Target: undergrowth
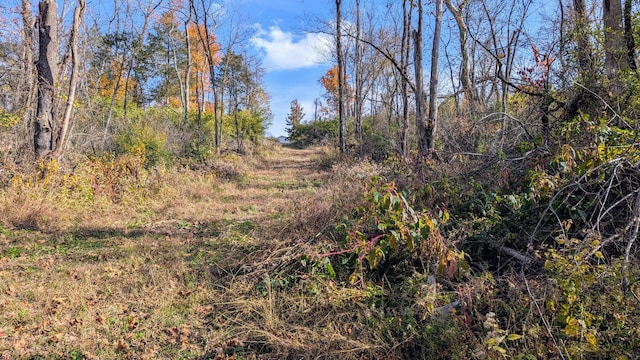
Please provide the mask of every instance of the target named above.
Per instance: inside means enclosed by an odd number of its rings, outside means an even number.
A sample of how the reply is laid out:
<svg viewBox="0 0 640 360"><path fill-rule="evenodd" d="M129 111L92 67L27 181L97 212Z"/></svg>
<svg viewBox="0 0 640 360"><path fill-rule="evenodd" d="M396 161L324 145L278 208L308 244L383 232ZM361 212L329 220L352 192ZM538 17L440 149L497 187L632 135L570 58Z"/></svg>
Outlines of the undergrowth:
<svg viewBox="0 0 640 360"><path fill-rule="evenodd" d="M631 359L640 356L636 240L640 226L640 157L631 134L582 118L566 124L557 134L559 144L550 151L529 143L513 149L519 160L499 159L488 165L459 158L426 163L427 171L414 171L411 163L390 156L382 163L341 159L328 149L295 150L270 147L254 156L227 154L210 161L148 165L139 154L87 158L71 169L52 161L40 163L29 172L13 172L0 191L0 295L0 355L8 358L42 356L57 358L245 358L446 359Z"/></svg>

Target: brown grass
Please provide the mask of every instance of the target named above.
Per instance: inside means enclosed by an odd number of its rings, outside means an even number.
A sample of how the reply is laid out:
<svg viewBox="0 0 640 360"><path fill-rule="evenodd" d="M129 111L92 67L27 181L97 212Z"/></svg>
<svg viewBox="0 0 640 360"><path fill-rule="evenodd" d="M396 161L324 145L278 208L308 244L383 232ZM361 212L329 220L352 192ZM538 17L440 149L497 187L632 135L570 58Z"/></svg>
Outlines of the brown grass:
<svg viewBox="0 0 640 360"><path fill-rule="evenodd" d="M358 171L344 166L327 172L330 153L324 149L298 150L271 148L264 156L248 158L228 156L208 166L190 169L167 169L120 177L114 194L96 191L94 167L78 166L73 174L58 169L43 176L27 175L8 181L0 197L0 359L27 358L151 359L202 358L315 358L319 356L351 358L387 352L383 341L367 328L367 309L360 302L363 291L333 286L331 282L309 277L300 271L299 257L319 241L332 241L327 230L340 218L339 206L352 206L354 188L358 188ZM376 172L372 166L364 166L359 172Z"/></svg>

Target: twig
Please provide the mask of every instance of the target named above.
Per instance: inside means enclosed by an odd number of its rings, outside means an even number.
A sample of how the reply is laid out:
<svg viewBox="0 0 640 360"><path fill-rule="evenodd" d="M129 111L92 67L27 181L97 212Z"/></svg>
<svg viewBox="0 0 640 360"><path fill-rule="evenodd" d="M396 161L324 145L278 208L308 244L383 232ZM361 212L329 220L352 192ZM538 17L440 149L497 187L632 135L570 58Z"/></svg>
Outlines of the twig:
<svg viewBox="0 0 640 360"><path fill-rule="evenodd" d="M633 210L633 217L631 221L633 228L632 234L628 239L627 245L625 251L624 262L623 266L624 286L625 289L629 289L630 285L628 274L628 268L631 250L637 238L640 227L640 193L638 193L635 200Z"/></svg>
<svg viewBox="0 0 640 360"><path fill-rule="evenodd" d="M537 300L531 291L526 277L523 270L522 274L527 290L528 294L538 313L547 331L549 336L553 342L555 346L559 351L560 357L564 360L566 359L563 353L560 349L558 342L554 336L551 326L548 322L543 313L540 307L537 302Z"/></svg>
<svg viewBox="0 0 640 360"><path fill-rule="evenodd" d="M615 164L626 159L623 157L617 157L619 158L612 159L589 170L579 178L573 182L563 187L555 193L553 197L549 201L547 207L543 212L540 217L537 224L532 233L530 238L530 242L534 240L537 233L546 215L549 210L553 209L553 205L559 196L566 190L572 187L576 186L580 186L582 182L591 174L608 165Z"/></svg>

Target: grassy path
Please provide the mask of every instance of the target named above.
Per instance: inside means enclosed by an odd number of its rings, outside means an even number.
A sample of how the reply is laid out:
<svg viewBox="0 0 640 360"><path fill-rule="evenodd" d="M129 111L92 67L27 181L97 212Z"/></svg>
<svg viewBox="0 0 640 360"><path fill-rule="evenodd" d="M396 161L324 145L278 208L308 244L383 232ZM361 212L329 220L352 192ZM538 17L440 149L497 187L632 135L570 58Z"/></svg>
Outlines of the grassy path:
<svg viewBox="0 0 640 360"><path fill-rule="evenodd" d="M279 313L269 277L277 266L272 265L288 255L287 248L296 230L291 225L302 212L308 211L309 200L323 185L327 175L316 166L322 154L317 150L297 150L282 148L261 161L233 158L230 166L240 169L239 174L229 181L207 171L165 175L141 191L140 199L126 200L119 204L83 206L44 198L15 207L13 211L26 213L31 205L30 219L36 224L31 230L21 230L16 226L0 229L0 359L28 358L109 359L248 358L277 357L278 349L304 347L289 335L291 323ZM50 229L45 225L51 218L63 225ZM11 205L5 204L0 214L11 214Z"/></svg>

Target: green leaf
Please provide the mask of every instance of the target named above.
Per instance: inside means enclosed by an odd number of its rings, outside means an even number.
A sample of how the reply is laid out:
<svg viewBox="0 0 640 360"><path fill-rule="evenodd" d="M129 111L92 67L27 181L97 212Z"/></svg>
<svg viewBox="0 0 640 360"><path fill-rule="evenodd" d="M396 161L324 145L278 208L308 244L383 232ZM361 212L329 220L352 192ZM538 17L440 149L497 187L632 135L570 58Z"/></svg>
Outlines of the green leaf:
<svg viewBox="0 0 640 360"><path fill-rule="evenodd" d="M422 239L426 239L429 237L431 229L427 226L423 226L420 230L420 232Z"/></svg>
<svg viewBox="0 0 640 360"><path fill-rule="evenodd" d="M334 268L332 266L330 261L325 261L324 267L327 272L327 273L331 279L334 279L336 275Z"/></svg>

